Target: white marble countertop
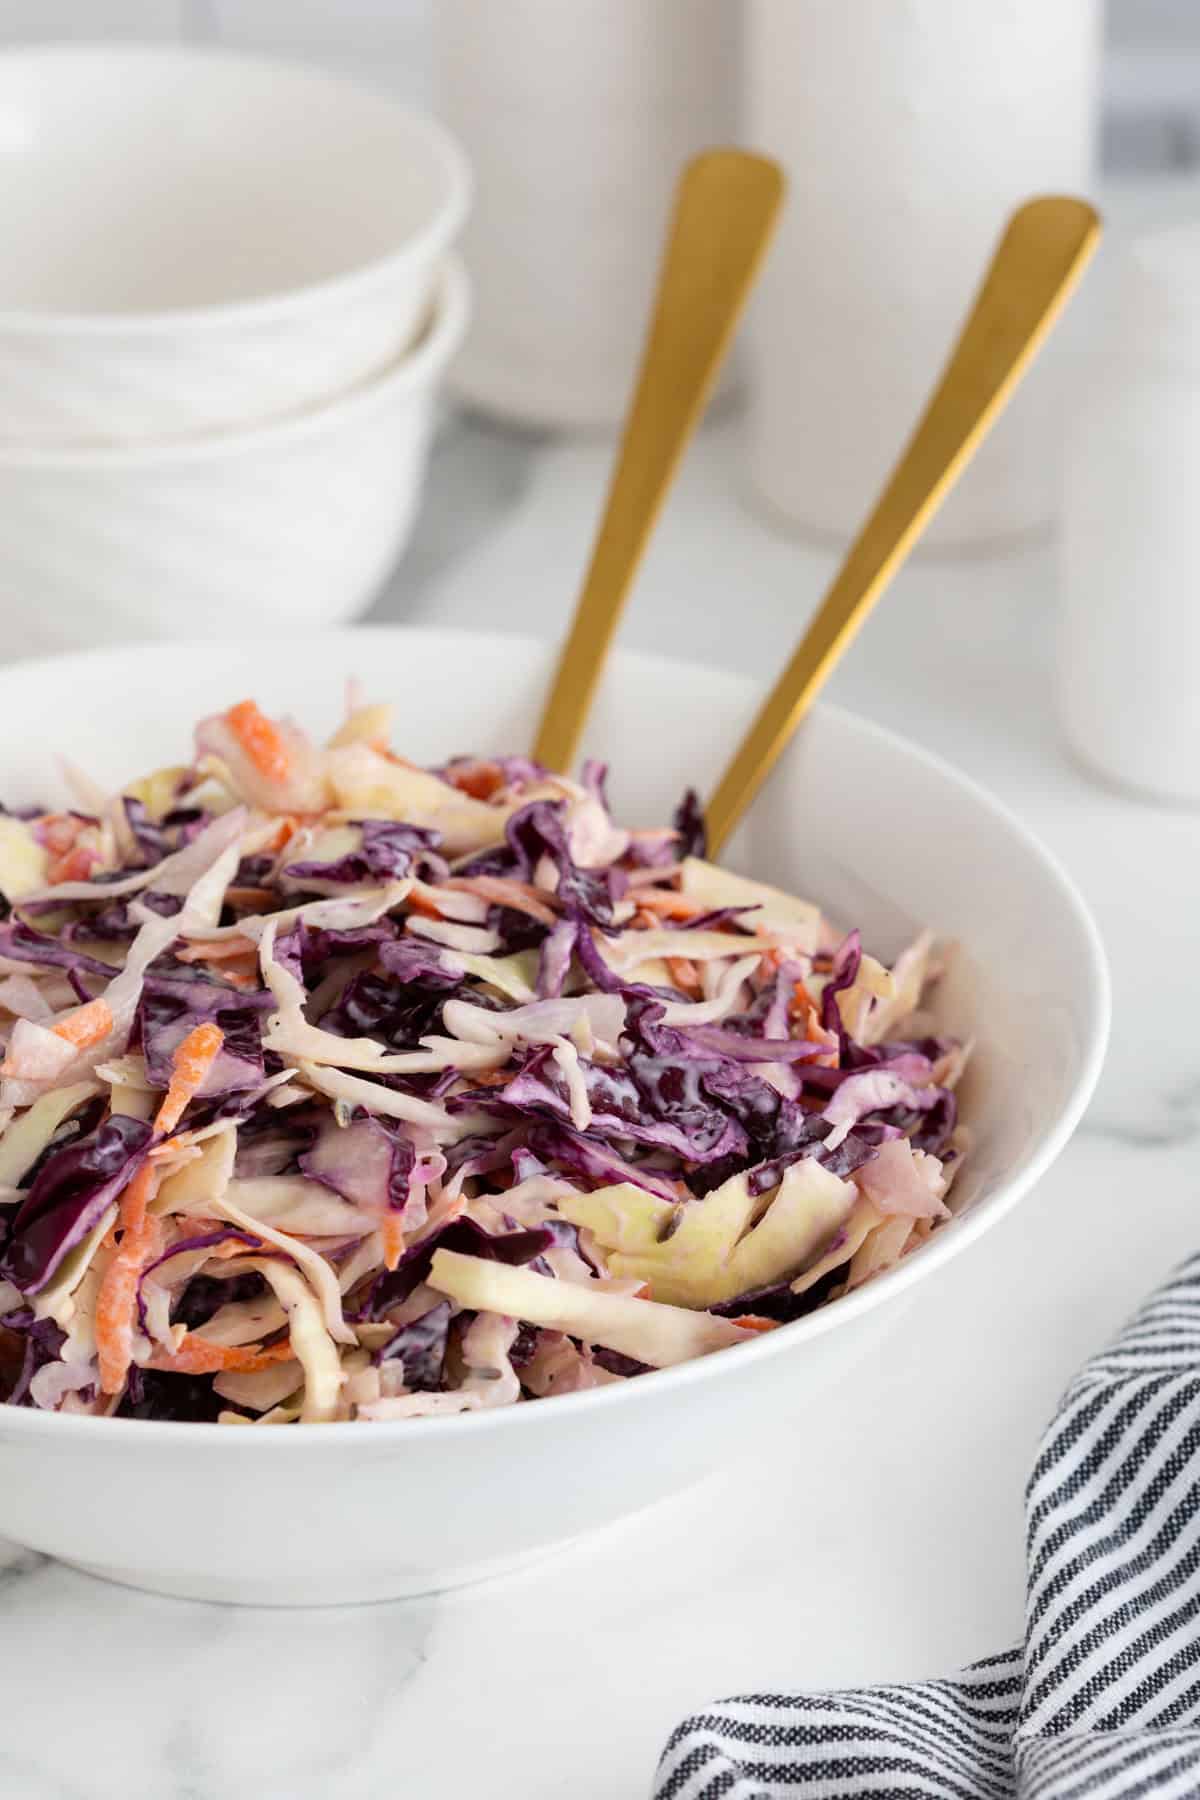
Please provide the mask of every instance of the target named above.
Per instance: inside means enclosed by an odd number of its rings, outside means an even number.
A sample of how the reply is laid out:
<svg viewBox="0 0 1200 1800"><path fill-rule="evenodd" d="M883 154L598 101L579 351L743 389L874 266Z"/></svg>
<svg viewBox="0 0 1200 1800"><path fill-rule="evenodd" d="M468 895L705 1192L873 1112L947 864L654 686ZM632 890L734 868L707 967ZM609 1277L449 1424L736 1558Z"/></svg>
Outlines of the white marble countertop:
<svg viewBox="0 0 1200 1800"><path fill-rule="evenodd" d="M1112 1059L1086 1125L1036 1193L972 1252L926 1284L896 1325L883 1361L781 1428L762 1459L522 1574L439 1600L295 1614L232 1610L147 1597L90 1580L20 1551L0 1566L0 1791L10 1800L365 1800L384 1795L593 1800L646 1794L660 1745L684 1709L732 1690L939 1672L1017 1637L1022 1605L1021 1489L1039 1430L1070 1372L1200 1234L1200 1057L1195 1048L1200 962L1194 951L1200 816L1139 804L1093 785L1063 758L1052 709L1053 549L1039 544L984 561L918 562L906 572L834 681L833 695L950 757L1016 809L1067 863L1096 910L1112 959L1116 1007ZM376 615L556 633L572 598L607 466L603 445L555 444L458 419L443 432L418 540ZM797 633L831 566L830 556L776 535L741 504L734 427L718 423L699 442L651 555L628 624L627 641L767 675Z"/></svg>

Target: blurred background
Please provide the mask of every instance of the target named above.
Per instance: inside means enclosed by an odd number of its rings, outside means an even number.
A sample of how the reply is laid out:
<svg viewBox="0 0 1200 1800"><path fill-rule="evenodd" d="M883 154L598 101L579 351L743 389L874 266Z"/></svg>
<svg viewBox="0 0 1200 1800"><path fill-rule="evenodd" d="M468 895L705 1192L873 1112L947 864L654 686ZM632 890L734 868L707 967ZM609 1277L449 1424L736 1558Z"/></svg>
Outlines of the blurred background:
<svg viewBox="0 0 1200 1800"><path fill-rule="evenodd" d="M326 67L383 85L406 100L428 105L434 98L433 0L0 0L0 43L15 44L53 40L208 41L313 60ZM1129 172L1188 168L1200 165L1200 9L1193 0L1104 0L1101 147L1104 166Z"/></svg>

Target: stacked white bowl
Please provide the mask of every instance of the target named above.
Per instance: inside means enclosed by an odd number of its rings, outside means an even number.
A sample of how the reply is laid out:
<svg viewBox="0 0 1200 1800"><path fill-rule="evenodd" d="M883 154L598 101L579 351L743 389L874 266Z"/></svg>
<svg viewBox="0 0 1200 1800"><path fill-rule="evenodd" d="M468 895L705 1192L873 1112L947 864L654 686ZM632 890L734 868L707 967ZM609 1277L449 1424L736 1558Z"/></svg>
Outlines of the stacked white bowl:
<svg viewBox="0 0 1200 1800"><path fill-rule="evenodd" d="M346 620L368 605L408 537L422 483L438 382L466 329L467 282L450 249L467 213L471 183L461 151L435 124L359 86L297 66L210 50L58 46L0 55L0 621L8 651L153 637L216 635Z"/></svg>

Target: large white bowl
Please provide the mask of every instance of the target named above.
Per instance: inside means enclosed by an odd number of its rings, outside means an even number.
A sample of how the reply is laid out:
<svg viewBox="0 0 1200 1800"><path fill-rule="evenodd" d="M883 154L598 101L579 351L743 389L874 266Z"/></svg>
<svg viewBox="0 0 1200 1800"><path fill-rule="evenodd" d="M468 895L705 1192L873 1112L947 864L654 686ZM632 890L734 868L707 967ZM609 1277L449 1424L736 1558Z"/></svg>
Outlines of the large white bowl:
<svg viewBox="0 0 1200 1800"><path fill-rule="evenodd" d="M902 1296L937 1305L918 1290L933 1271L970 1247L1021 1198L1062 1148L1086 1104L1101 1063L1109 1018L1106 968L1094 925L1062 870L1013 817L943 763L856 717L827 706L816 711L733 846L730 861L813 895L887 953L924 921L963 944L962 965L939 1002L947 1026L977 1035L980 1049L963 1107L978 1140L957 1196L966 1211L899 1267L848 1298L748 1345L610 1388L457 1419L256 1429L95 1419L0 1407L0 1533L108 1577L157 1591L207 1599L284 1604L368 1600L446 1587L497 1570L656 1502L800 1423L818 1384L853 1382L855 1365L888 1327ZM368 631L286 640L252 668L244 646L101 653L0 672L0 790L7 801L27 801L54 786L57 751L113 782L181 753L189 719L248 691L325 732L339 717L343 679L353 673L398 702L402 748L419 759L526 746L551 661L546 650L518 639L426 631ZM614 806L634 824L663 820L686 782L708 783L757 700L753 685L740 677L645 656L617 655L594 716L588 748L612 757Z"/></svg>
<svg viewBox="0 0 1200 1800"><path fill-rule="evenodd" d="M198 48L44 46L0 57L0 443L144 442L266 421L326 399L381 371L414 341L424 324L443 257L466 217L471 182L455 141L431 121L352 83L287 63Z"/></svg>
<svg viewBox="0 0 1200 1800"><path fill-rule="evenodd" d="M443 269L433 317L423 341L382 375L325 406L263 428L149 448L17 450L0 444L0 615L10 655L101 643L310 629L351 618L370 602L408 538L422 487L438 383L465 330L469 307L465 274L453 259Z"/></svg>

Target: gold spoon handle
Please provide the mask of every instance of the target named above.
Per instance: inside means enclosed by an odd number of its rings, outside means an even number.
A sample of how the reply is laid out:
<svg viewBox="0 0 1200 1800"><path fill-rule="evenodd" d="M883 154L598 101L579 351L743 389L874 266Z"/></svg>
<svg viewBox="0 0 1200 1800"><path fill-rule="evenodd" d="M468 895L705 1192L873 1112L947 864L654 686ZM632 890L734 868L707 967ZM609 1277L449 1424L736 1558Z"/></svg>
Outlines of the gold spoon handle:
<svg viewBox="0 0 1200 1800"><path fill-rule="evenodd" d="M785 188L781 169L771 160L728 148L703 152L686 166L677 188L673 218L659 278L656 303L606 505L568 639L562 652L537 734L534 756L553 770L566 771L572 766L606 657L634 577L681 458L700 417L768 243Z"/></svg>
<svg viewBox="0 0 1200 1800"><path fill-rule="evenodd" d="M1099 239L1100 221L1092 206L1073 197L1049 196L1028 201L1011 217L948 364L894 471L792 657L727 768L707 807L709 852L715 854L746 811L795 730L861 625L999 414L1072 291Z"/></svg>

